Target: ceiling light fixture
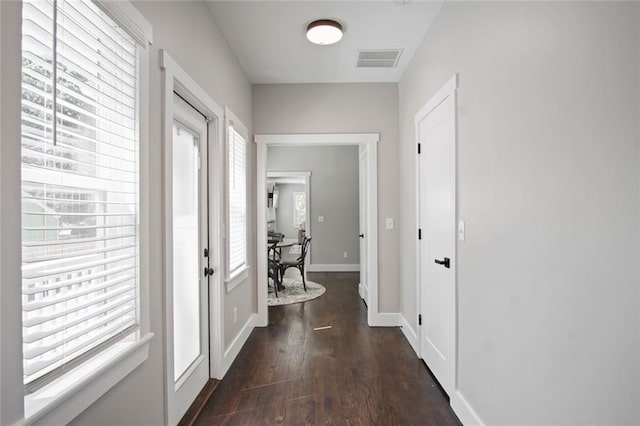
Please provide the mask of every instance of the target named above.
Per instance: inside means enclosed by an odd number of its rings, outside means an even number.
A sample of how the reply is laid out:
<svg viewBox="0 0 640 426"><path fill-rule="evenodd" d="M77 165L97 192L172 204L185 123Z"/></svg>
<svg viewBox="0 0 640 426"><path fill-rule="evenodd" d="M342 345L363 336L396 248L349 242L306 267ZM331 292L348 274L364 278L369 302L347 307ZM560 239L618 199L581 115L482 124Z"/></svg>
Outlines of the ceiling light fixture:
<svg viewBox="0 0 640 426"><path fill-rule="evenodd" d="M341 24L333 20L323 19L311 22L307 27L307 31L306 36L309 41L315 44L324 45L329 45L337 42L343 37L343 29Z"/></svg>

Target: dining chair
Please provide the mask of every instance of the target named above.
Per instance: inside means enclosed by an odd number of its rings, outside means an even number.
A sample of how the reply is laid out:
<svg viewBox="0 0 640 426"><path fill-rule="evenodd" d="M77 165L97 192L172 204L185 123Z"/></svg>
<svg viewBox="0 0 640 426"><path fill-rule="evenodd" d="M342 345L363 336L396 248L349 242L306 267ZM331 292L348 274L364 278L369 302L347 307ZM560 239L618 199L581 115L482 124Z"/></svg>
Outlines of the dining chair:
<svg viewBox="0 0 640 426"><path fill-rule="evenodd" d="M285 261L287 260L280 261L280 276L284 278L285 271L289 268L294 267L298 269L301 273L304 290L307 291L306 285L305 272L305 261L311 239L311 237L304 237L301 250L301 254L296 260L290 261Z"/></svg>
<svg viewBox="0 0 640 426"><path fill-rule="evenodd" d="M280 254L277 248L277 242L268 247L268 277L273 280L274 292L276 297L278 297L278 290L282 283L282 271L280 258Z"/></svg>

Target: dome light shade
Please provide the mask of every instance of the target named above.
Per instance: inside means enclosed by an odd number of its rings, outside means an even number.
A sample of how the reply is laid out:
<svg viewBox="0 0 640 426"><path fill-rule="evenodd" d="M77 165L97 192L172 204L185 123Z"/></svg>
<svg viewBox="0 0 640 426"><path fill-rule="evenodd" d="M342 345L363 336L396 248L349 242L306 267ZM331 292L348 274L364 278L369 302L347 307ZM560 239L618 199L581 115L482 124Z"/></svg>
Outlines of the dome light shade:
<svg viewBox="0 0 640 426"><path fill-rule="evenodd" d="M343 33L341 24L332 20L322 19L324 20L317 20L309 24L307 28L307 39L314 44L325 45L333 44L339 41L342 37Z"/></svg>

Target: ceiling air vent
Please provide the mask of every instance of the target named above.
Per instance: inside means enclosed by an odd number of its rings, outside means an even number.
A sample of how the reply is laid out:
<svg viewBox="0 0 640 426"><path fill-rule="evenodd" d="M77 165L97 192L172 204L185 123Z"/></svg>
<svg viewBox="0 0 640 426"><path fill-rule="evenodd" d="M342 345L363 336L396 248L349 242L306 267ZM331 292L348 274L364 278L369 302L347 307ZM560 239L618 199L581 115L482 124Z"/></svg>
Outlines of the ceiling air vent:
<svg viewBox="0 0 640 426"><path fill-rule="evenodd" d="M395 68L403 50L401 49L389 49L387 50L360 50L358 54L357 68Z"/></svg>

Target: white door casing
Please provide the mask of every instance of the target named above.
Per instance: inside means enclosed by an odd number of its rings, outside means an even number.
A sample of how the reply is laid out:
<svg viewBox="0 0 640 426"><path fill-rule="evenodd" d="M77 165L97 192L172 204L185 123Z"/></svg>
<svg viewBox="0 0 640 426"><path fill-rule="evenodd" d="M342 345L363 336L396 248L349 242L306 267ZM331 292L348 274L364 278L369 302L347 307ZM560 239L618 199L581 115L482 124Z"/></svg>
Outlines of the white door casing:
<svg viewBox="0 0 640 426"><path fill-rule="evenodd" d="M162 98L163 116L164 165L163 182L164 205L163 214L164 244L165 248L163 265L164 273L163 295L164 299L164 366L165 424L176 424L182 416L181 411L189 407L197 394L187 397L176 396L175 388L187 390L186 377L193 373L195 363L190 363L185 374L181 374L176 383L174 371L173 300L174 288L173 267L173 222L172 218L173 202L173 132L175 111L174 98L176 93L188 103L197 120L203 120L205 124L199 131L204 134L206 152L200 151L201 170L207 170L201 173L201 208L202 222L208 230L199 237L202 242L208 241L209 257L205 263L203 247L199 247L199 274L206 290L204 300L200 298L200 310L207 322L199 328L206 336L199 335L200 341L205 343L205 348L199 347L203 360L198 363L197 370L206 372L206 379L213 378L221 379L226 371L223 362L224 317L222 308L223 290L222 276L219 272L224 260L222 250L222 233L223 155L223 134L224 110L213 101L206 93L165 51L160 50L160 66L163 72L163 94ZM203 267L207 264L216 272L205 279ZM199 392L203 387L191 386ZM204 374L200 374L200 384Z"/></svg>
<svg viewBox="0 0 640 426"><path fill-rule="evenodd" d="M421 238L418 242L418 276L419 312L422 317L422 324L419 332L421 356L447 393L452 396L456 388L457 334L456 233L456 99L457 76L454 76L425 106L416 116L416 129L420 152L418 156L418 222Z"/></svg>
<svg viewBox="0 0 640 426"><path fill-rule="evenodd" d="M366 133L360 134L348 133L324 134L256 134L254 140L257 145L256 154L257 158L256 162L257 240L262 241L267 241L267 150L269 146L288 146L345 145L358 146L367 145L367 219L366 240L368 256L367 280L369 285L368 322L369 326L390 326L389 322L385 316L378 313L378 266L377 191L377 144L380 138L379 133ZM267 287L267 244L257 244L257 278L258 316L256 325L263 327L268 325Z"/></svg>

